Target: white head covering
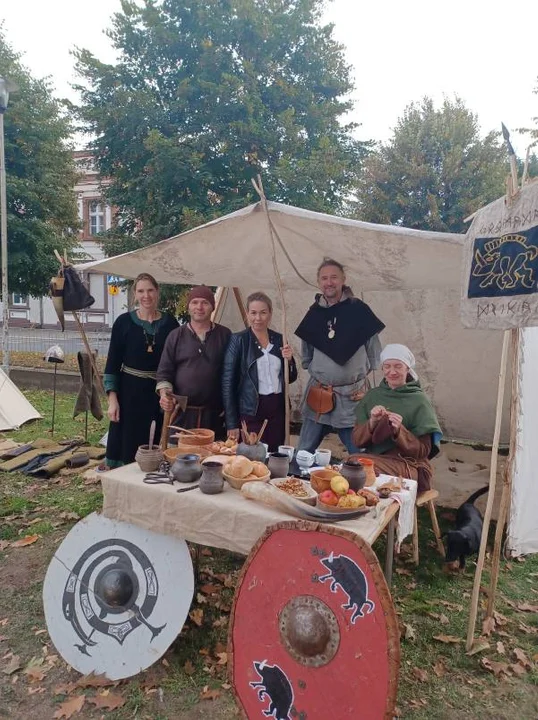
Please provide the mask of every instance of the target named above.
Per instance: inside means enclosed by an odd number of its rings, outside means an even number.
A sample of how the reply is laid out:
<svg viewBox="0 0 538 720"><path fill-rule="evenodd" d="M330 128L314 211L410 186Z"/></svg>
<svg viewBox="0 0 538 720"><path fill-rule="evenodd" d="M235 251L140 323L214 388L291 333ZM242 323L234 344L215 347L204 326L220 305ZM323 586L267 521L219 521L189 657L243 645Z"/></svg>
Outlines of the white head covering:
<svg viewBox="0 0 538 720"><path fill-rule="evenodd" d="M418 380L418 376L414 369L415 365L415 357L408 347L402 344L388 344L383 349L380 355L381 364L387 360L398 360L404 363L409 369L409 373L414 380Z"/></svg>

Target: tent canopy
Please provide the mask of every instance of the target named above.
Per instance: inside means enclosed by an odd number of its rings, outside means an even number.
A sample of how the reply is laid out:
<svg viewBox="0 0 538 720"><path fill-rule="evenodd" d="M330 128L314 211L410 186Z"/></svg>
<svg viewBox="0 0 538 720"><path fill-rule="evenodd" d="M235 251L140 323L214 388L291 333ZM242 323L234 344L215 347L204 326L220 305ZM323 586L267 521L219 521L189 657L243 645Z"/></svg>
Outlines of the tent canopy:
<svg viewBox="0 0 538 720"><path fill-rule="evenodd" d="M333 257L345 265L348 283L361 291L370 291L460 287L464 235L422 231L345 219L268 201L267 208L278 238L275 242L277 264L285 290L308 290L315 284L317 268L324 256ZM182 284L202 283L214 286L240 287L245 285L245 277L252 277L257 289L274 292L275 282L272 259L272 244L268 220L261 203L257 203L181 234L142 249L107 259L78 265L76 269L133 278L141 272L151 273L159 283Z"/></svg>

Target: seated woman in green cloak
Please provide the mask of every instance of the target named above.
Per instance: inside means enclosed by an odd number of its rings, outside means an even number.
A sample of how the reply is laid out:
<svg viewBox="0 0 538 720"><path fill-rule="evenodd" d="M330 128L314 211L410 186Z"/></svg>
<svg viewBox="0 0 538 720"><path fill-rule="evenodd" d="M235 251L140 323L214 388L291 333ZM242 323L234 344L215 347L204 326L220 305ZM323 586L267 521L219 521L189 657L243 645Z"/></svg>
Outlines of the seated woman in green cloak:
<svg viewBox="0 0 538 720"><path fill-rule="evenodd" d="M421 387L414 369L415 359L412 353L405 345L388 344L380 355L383 379L379 386L368 391L358 404L356 410L357 421L352 434L353 444L367 451L360 456L373 458L376 473L402 477L417 480L419 492L430 489L433 470L429 460L439 453L442 434L433 406Z"/></svg>

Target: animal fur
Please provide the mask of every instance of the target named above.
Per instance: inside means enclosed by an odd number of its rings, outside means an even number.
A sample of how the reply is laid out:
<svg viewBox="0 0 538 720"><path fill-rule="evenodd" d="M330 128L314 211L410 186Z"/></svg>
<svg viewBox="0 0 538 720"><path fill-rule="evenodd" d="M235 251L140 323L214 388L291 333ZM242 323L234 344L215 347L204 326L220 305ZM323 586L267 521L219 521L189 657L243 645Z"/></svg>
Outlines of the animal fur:
<svg viewBox="0 0 538 720"><path fill-rule="evenodd" d="M486 486L473 493L458 509L456 515L456 529L448 531L445 535L446 556L444 561L454 566L459 559L459 568L464 569L466 558L479 552L483 525L483 519L481 513L474 505L475 500L490 489Z"/></svg>

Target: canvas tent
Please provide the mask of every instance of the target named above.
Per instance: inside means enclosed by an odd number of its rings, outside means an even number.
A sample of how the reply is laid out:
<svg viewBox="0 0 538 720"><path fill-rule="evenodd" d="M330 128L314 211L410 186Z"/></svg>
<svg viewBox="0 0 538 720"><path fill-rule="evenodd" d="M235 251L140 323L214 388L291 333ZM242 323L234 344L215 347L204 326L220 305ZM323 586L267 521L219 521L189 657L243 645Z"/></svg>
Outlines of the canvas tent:
<svg viewBox="0 0 538 720"><path fill-rule="evenodd" d="M0 431L12 430L18 428L26 422L33 419L39 419L42 417L15 385L2 369L0 369Z"/></svg>
<svg viewBox="0 0 538 720"><path fill-rule="evenodd" d="M495 388L502 337L494 331L469 331L462 327L459 314L463 235L427 232L344 219L271 202L267 210L282 243L276 242L276 257L286 300L289 337L298 352L300 346L292 334L314 296L317 267L324 256L333 256L346 266L348 283L374 310L387 326L382 337L383 342L403 342L411 347L416 356L422 382L433 401L447 437L491 443L495 405ZM280 327L277 293L272 260L272 247L266 214L258 203L195 229L140 250L103 260L80 265L78 269L132 278L142 271L152 273L160 283L196 283L239 288L244 298L251 290L264 290L273 298L276 309L274 325ZM241 329L242 321L233 293L228 293L222 312L222 322L235 330ZM292 405L297 415L305 378L304 374L291 388ZM508 440L507 410L501 438Z"/></svg>

